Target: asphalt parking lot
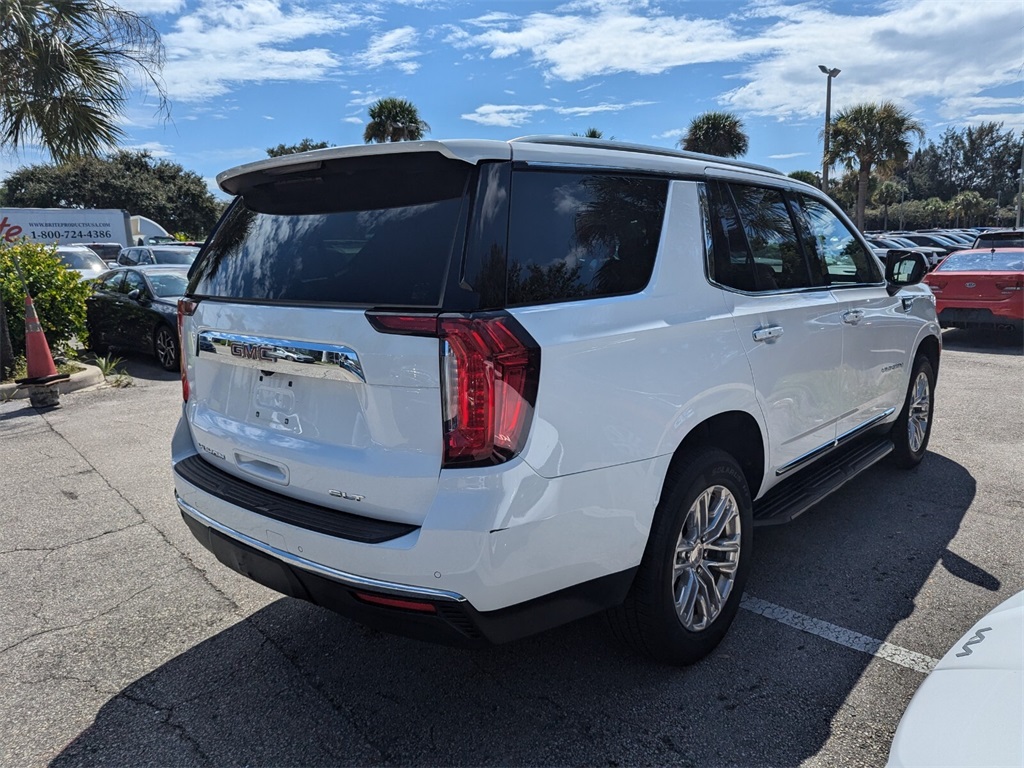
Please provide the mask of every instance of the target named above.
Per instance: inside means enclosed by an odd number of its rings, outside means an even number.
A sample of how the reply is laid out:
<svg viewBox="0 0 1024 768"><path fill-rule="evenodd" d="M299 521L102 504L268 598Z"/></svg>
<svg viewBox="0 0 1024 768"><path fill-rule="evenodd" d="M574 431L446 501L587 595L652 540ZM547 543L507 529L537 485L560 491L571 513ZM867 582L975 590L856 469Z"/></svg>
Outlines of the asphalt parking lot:
<svg viewBox="0 0 1024 768"><path fill-rule="evenodd" d="M904 709L930 666L983 614L1024 587L1024 356L1019 339L946 331L930 453L911 473L878 465L790 525L758 530L747 602L726 639L711 657L689 669L657 667L618 647L599 616L507 646L466 652L372 632L315 607L273 593L221 567L188 533L173 502L168 443L181 406L179 380L140 356L127 363L136 385L70 393L54 411L36 412L23 400L0 403L0 518L0 761L4 766L71 765L516 765L881 766Z"/></svg>

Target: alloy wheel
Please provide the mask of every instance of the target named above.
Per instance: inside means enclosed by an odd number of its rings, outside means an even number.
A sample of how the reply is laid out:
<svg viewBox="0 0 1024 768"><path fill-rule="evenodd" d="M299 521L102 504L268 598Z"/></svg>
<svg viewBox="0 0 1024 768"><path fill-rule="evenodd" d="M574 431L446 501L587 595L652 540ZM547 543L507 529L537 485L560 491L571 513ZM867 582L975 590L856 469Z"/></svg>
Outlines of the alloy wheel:
<svg viewBox="0 0 1024 768"><path fill-rule="evenodd" d="M908 442L910 450L915 453L921 450L927 435L930 416L930 387L928 377L922 370L918 375L915 381L911 395L911 401L907 420Z"/></svg>
<svg viewBox="0 0 1024 768"><path fill-rule="evenodd" d="M155 350L157 359L164 368L170 370L177 364L177 344L171 332L165 328L161 328L158 332L155 339Z"/></svg>
<svg viewBox="0 0 1024 768"><path fill-rule="evenodd" d="M740 555L741 535L741 522L738 504L732 493L723 485L715 485L707 489L697 497L686 514L674 552L672 583L676 612L681 623L689 631L698 632L707 628L720 614L733 589Z"/></svg>

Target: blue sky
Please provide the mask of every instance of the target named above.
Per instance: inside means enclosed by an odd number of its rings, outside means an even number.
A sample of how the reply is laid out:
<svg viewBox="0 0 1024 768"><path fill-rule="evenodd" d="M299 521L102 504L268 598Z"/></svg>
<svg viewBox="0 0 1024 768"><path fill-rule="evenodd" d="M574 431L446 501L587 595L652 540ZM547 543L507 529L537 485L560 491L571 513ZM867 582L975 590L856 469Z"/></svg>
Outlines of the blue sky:
<svg viewBox="0 0 1024 768"><path fill-rule="evenodd" d="M149 17L161 33L168 53L163 78L172 105L169 123L154 114L152 94L138 93L125 118L126 147L147 149L209 179L228 167L263 158L267 147L308 138L339 144L360 144L370 102L385 96L408 98L431 127L428 138L508 138L529 134L582 132L592 126L619 140L673 147L692 118L709 109L727 109L742 117L751 142L746 159L788 171L820 169L826 79L818 64L843 70L833 82L832 111L863 101L894 100L911 111L936 141L944 130L994 120L1024 131L1024 4L1019 0L861 0L856 2L585 0L563 3L534 0L388 0L345 2L266 0L122 0L122 4ZM18 155L0 154L0 176L22 164L47 160L30 146Z"/></svg>

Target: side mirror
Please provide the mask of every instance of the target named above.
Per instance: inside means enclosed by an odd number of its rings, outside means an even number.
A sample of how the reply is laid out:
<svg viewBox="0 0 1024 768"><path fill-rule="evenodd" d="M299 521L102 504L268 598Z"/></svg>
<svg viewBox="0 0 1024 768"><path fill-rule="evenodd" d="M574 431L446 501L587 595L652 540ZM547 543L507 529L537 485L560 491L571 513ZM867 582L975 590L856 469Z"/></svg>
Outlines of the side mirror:
<svg viewBox="0 0 1024 768"><path fill-rule="evenodd" d="M920 283L923 279L928 270L924 255L917 251L893 249L887 252L885 275L889 294L894 295L900 288Z"/></svg>
<svg viewBox="0 0 1024 768"><path fill-rule="evenodd" d="M143 299L143 292L139 289L134 289L128 293L127 297L135 301L139 301Z"/></svg>

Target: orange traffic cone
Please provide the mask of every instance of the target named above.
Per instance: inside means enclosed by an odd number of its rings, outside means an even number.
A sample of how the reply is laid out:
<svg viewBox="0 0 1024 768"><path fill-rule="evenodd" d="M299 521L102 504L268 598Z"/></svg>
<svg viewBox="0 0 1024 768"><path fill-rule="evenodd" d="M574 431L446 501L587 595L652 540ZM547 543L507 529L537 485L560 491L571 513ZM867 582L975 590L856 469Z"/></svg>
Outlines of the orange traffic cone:
<svg viewBox="0 0 1024 768"><path fill-rule="evenodd" d="M45 336L42 329L30 295L26 294L25 301L25 340L27 364L27 379L22 381L26 383L58 376L54 362Z"/></svg>

